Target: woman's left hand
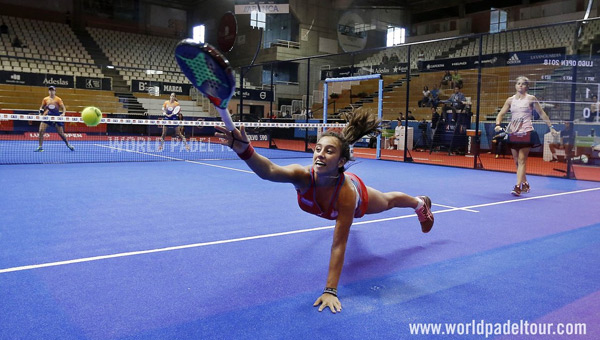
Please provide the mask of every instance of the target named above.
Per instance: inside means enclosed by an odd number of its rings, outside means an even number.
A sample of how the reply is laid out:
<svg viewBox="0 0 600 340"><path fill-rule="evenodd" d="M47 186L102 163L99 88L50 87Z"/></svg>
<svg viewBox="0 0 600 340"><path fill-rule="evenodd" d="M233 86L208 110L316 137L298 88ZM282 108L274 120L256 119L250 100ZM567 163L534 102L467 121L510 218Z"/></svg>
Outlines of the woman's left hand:
<svg viewBox="0 0 600 340"><path fill-rule="evenodd" d="M332 313L341 312L342 308L341 303L337 297L331 294L325 293L323 293L315 302L312 306L319 306L318 312L319 311L320 312L327 307L329 307Z"/></svg>

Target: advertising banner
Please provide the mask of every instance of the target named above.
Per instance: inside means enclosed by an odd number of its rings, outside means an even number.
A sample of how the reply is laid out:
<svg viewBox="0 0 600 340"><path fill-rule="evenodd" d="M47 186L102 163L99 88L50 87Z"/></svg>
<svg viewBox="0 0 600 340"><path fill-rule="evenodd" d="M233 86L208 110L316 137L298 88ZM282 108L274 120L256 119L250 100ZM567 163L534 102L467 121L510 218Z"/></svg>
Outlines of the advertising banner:
<svg viewBox="0 0 600 340"><path fill-rule="evenodd" d="M189 95L192 84L187 84L171 83L155 81L143 80L137 80L133 79L131 87L132 92L148 92L149 87L160 87L160 94L167 94L174 93L178 95Z"/></svg>

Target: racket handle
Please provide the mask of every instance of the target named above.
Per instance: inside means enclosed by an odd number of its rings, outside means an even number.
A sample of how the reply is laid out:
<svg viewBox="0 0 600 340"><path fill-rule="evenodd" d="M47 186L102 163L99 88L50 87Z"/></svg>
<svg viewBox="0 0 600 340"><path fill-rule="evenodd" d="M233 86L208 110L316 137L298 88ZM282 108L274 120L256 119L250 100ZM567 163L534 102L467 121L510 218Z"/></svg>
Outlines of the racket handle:
<svg viewBox="0 0 600 340"><path fill-rule="evenodd" d="M220 115L228 131L232 131L236 129L234 124L229 113L227 109L223 109L216 107L216 108Z"/></svg>

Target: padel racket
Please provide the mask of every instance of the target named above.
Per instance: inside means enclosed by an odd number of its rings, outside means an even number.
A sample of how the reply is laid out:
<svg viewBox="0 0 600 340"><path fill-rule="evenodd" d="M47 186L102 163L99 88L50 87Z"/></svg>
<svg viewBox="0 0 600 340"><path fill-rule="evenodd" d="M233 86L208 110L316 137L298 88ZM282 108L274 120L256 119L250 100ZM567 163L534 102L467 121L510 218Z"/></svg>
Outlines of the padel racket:
<svg viewBox="0 0 600 340"><path fill-rule="evenodd" d="M492 138L494 140L500 141L501 140L506 139L508 138L508 134L504 128L499 129L496 133Z"/></svg>
<svg viewBox="0 0 600 340"><path fill-rule="evenodd" d="M492 139L498 141L504 140L507 141L509 137L509 135L514 132L512 131L518 131L514 127L516 124L518 129L521 125L523 121L512 121L505 127L501 127L499 131L495 132L495 134Z"/></svg>
<svg viewBox="0 0 600 340"><path fill-rule="evenodd" d="M227 108L228 103L235 91L235 75L226 58L215 48L209 44L205 43L197 43L190 39L184 39L176 47L175 52L175 56L180 68L196 89L203 93L217 109L226 127L229 131L233 131L235 128Z"/></svg>
<svg viewBox="0 0 600 340"><path fill-rule="evenodd" d="M181 110L181 106L177 105L179 106L177 106L173 109L173 113L171 114L175 115L179 114L179 113Z"/></svg>

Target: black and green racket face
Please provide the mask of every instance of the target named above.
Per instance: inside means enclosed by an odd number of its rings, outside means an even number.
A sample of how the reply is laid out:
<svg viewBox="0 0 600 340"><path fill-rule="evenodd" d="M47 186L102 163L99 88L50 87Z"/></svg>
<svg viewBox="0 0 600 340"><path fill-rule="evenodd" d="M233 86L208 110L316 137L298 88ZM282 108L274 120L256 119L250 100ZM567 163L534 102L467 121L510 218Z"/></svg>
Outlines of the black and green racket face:
<svg viewBox="0 0 600 340"><path fill-rule="evenodd" d="M232 69L229 64L228 60L214 47L205 43L198 43L194 42L189 39L185 39L178 44L175 50L175 56L181 70L196 88L201 92L216 106L222 109L226 109L229 101L235 92L235 76Z"/></svg>

